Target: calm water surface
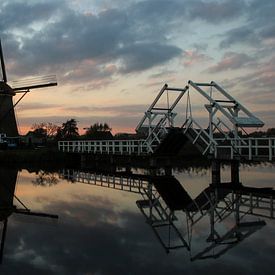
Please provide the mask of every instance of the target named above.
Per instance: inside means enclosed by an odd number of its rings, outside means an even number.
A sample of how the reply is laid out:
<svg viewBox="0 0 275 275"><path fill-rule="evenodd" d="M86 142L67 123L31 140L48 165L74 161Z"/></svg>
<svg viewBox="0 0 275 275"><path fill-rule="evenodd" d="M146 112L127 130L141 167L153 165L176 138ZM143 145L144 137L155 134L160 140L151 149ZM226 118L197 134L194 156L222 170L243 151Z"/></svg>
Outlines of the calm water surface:
<svg viewBox="0 0 275 275"><path fill-rule="evenodd" d="M221 209L215 209L215 222L211 229L211 213L209 207L198 212L192 219L182 211L175 211L170 226L166 226L165 222L159 222L159 214L145 204L152 191L155 196L153 202L157 203L157 199L163 203L163 198L157 198L158 194L154 192L154 186L146 186L146 177L141 194L137 192L138 188L123 190L112 189L112 184L107 187L99 186L105 177L99 178L95 182L92 174L63 170L58 173L38 172L30 172L23 170L18 172L13 204L20 208L24 208L17 198L28 208L36 212L42 212L60 215L58 220L42 217L29 216L13 213L9 215L2 264L0 268L0 274L275 274L275 222L270 217L272 204L265 204L265 209L257 209L263 205L253 205L255 212L262 217L244 213L250 209L240 207L238 212L236 205L230 206L230 199L222 198ZM172 173L191 199L195 200L209 185L210 177L209 169L191 168L181 170L175 169ZM241 181L244 186L255 187L275 187L275 166L262 164L255 166L242 166L240 172ZM16 178L17 169L2 169L0 172L2 176L1 183L12 185L12 181ZM225 166L222 172L223 181L229 181L229 167ZM148 174L148 171L132 169L135 174ZM236 223L243 225L241 230L236 230ZM88 176L90 184L80 183L87 180ZM171 246L180 248L168 250ZM160 226L153 227L154 222ZM232 199L232 193L227 196ZM163 170L156 173L163 174ZM134 178L138 183L138 176Z"/></svg>

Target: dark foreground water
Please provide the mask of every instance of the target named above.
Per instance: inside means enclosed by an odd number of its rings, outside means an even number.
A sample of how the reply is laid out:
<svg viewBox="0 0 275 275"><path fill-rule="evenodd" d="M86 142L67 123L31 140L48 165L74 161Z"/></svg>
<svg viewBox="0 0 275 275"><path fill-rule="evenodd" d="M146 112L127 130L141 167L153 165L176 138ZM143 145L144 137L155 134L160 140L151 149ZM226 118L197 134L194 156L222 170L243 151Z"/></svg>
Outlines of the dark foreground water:
<svg viewBox="0 0 275 275"><path fill-rule="evenodd" d="M7 228L0 274L183 274L275 274L275 223L272 210L273 208L270 190L243 189L238 194L231 190L204 190L209 186L210 174L209 169L191 168L181 170L174 170L171 177L156 177L152 180L147 179L148 171L132 169L133 174L147 175L141 178L137 175L130 177L125 173L106 176L98 173L95 181L95 172L91 173L68 170L63 170L58 173L19 171L15 169L1 169L1 184L12 190L13 182L17 178L13 203L18 208L24 208L22 204L33 211L60 215L58 220L15 213L14 208L8 207L11 201L7 192L0 188L0 199L4 202L1 209L1 229L4 230L4 220L7 219ZM275 187L275 166L261 164L257 166L242 166L240 171L241 181L244 186L261 188L266 187ZM171 183L176 191L165 200L159 195L166 192L163 184ZM223 181L229 181L229 168L225 166L223 170ZM185 211L176 210L171 215L171 209L167 208L167 202L174 209L185 207ZM160 170L155 173L161 176L165 172ZM184 189L178 189L178 181ZM187 202L179 202L179 198Z"/></svg>

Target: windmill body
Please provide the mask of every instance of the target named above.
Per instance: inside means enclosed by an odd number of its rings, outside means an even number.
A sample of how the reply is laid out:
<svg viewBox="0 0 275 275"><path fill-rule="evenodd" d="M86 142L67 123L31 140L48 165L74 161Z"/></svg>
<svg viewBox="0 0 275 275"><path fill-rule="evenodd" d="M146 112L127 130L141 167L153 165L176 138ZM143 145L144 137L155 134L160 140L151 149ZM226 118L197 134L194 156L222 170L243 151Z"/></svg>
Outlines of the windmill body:
<svg viewBox="0 0 275 275"><path fill-rule="evenodd" d="M1 43L0 39L0 54L2 74L2 80L0 80L0 135L10 137L16 137L19 135L18 130L15 114L14 108L25 95L33 89L48 87L57 85L56 77L53 75L40 77L29 78L10 82L13 84L8 84L3 52ZM13 97L18 93L22 93L22 96L14 104Z"/></svg>
<svg viewBox="0 0 275 275"><path fill-rule="evenodd" d="M2 133L10 137L14 137L18 136L18 131L15 114L13 103L13 97L15 93L11 87L6 83L4 81L0 82L0 133Z"/></svg>

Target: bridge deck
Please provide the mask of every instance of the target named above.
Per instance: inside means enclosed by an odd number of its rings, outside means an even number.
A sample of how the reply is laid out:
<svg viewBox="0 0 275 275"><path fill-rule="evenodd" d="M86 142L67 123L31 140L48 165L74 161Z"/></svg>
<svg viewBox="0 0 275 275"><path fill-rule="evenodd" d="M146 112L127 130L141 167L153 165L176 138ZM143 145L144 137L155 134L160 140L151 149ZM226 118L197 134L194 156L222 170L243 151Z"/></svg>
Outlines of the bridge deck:
<svg viewBox="0 0 275 275"><path fill-rule="evenodd" d="M217 143L213 150L212 155L209 151L205 151L205 146L191 142L202 152L202 154L212 158L224 160L232 160L237 159L241 160L262 161L271 161L275 160L275 138L246 138L241 141L218 139L214 139ZM75 153L99 154L118 155L148 155L152 154L149 150L145 140L100 140L96 141L84 140L77 140L75 141L59 141L58 147L60 151L64 152ZM171 155L172 150L175 153L171 148L171 146L177 148L177 153L181 149L173 142L161 149L160 148L164 146L158 145L152 146L155 153L162 153ZM182 142L177 143L182 146L185 146L184 134ZM165 138L162 144L166 143Z"/></svg>

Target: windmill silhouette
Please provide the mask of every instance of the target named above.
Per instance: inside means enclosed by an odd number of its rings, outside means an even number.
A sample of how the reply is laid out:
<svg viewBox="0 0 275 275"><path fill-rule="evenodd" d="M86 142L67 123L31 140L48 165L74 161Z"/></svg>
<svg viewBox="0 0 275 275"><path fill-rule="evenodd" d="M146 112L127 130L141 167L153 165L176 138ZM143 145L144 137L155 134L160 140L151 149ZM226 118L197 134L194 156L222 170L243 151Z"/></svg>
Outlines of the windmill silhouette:
<svg viewBox="0 0 275 275"><path fill-rule="evenodd" d="M23 99L25 95L33 89L42 88L53 86L57 86L56 75L40 76L31 78L27 78L15 81L10 82L8 83L2 46L0 39L0 56L1 62L2 80L0 80L0 134L4 134L9 137L14 137L18 136L18 131L14 109L17 104ZM21 97L14 103L12 97L19 93L22 93Z"/></svg>

